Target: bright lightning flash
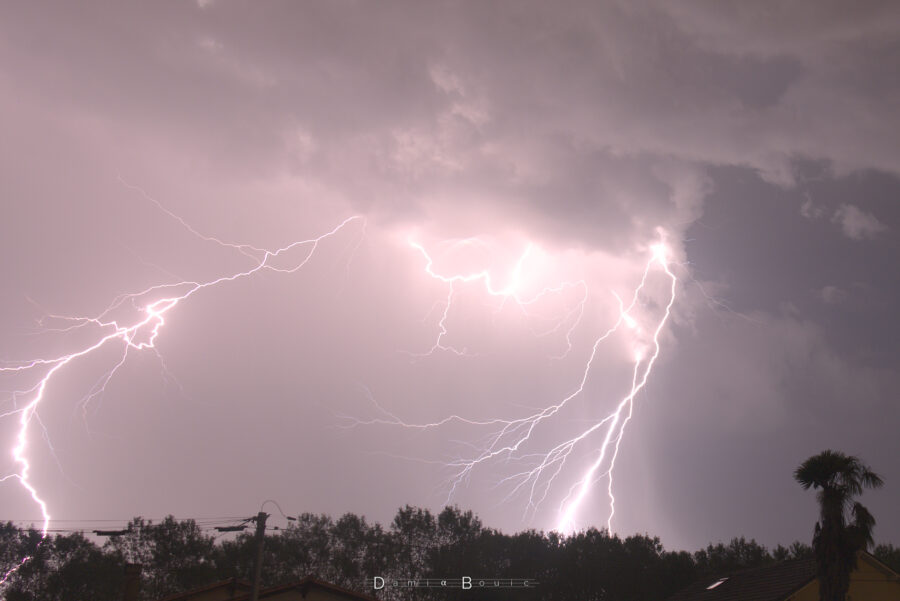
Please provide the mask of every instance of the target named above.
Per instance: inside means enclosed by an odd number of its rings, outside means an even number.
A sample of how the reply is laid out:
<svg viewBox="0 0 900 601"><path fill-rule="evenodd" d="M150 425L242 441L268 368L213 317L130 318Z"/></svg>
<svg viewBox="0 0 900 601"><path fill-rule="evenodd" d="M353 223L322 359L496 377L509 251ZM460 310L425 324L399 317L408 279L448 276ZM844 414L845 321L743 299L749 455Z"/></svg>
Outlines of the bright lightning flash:
<svg viewBox="0 0 900 601"><path fill-rule="evenodd" d="M94 353L109 343L119 343L122 350L121 358L83 400L83 405L101 393L132 351L152 350L159 356L156 342L165 323L166 314L198 292L247 277L264 270L288 274L298 271L311 260L322 242L335 235L354 221L365 221L361 216L349 217L327 232L315 238L297 241L278 249L270 250L242 244L232 244L200 234L149 196L138 190L167 214L178 221L194 235L205 241L235 250L253 261L253 266L248 269L231 273L206 281L184 281L153 286L139 292L120 295L101 313L94 317L72 317L50 316L69 325L56 331L88 330L91 341L78 350L58 356L11 363L0 366L0 375L33 375L36 379L30 387L12 392L13 409L0 413L0 419L18 417L17 431L11 452L16 469L0 478L0 482L15 480L23 487L40 511L42 518L41 535L46 538L51 517L47 503L30 479L31 465L27 455L30 426L56 374L70 363ZM31 557L26 556L15 566L0 577L0 586ZM133 317L124 321L112 318L111 314L133 308Z"/></svg>
<svg viewBox="0 0 900 601"><path fill-rule="evenodd" d="M605 477L608 481L609 512L606 526L610 529L616 506L613 491L613 471L626 426L631 418L635 398L645 386L660 352L660 336L669 318L676 296L677 279L670 266L670 250L662 240L651 247L638 284L634 289L627 305L616 295L619 308L617 320L606 331L594 338L579 380L572 393L522 418L473 420L455 414L436 422L418 424L405 422L370 399L386 417L368 420L352 420L353 425L386 424L418 429L436 428L455 422L469 426L491 428L490 432L472 457L453 460L447 466L453 471L449 481L448 501L460 485L467 481L475 468L493 461L506 463L525 461L530 467L501 479L498 484L511 487L506 499L523 492L527 498L526 512L537 512L575 449L594 444L594 460L570 486L558 509L556 530L569 533L576 528L575 517L592 487ZM602 343L624 327L635 340L632 350L630 383L612 411L575 435L544 451L526 453L526 447L538 429L575 399L586 394L585 387L595 369L595 361ZM424 257L426 275L447 285L448 291L435 342L426 355L441 351L465 354L444 342L450 308L459 284L481 282L488 296L504 298L524 307L541 297L569 286L586 286L582 281L544 289L529 298L519 294L517 286L518 277L527 267L530 245L522 254L505 286L499 288L487 270L467 273L440 273L434 268L435 262L422 245L412 242L412 246ZM654 323L644 324L636 314L650 278L661 276L668 280L668 293L662 314ZM567 333L567 338L582 319L580 313ZM579 311L584 311L585 292Z"/></svg>
<svg viewBox="0 0 900 601"><path fill-rule="evenodd" d="M425 271L430 277L447 285L447 294L438 324L439 332L432 347L426 353L419 353L418 356L426 356L438 351L448 351L458 355L468 355L468 351L445 343L445 337L448 333L448 321L454 300L461 286L480 282L489 296L501 299L497 311L503 309L510 300L525 317L535 317L529 309L544 298L553 295L558 295L568 289L576 289L581 297L569 310L551 320L553 324L541 332L534 332L540 336L545 336L566 327L567 350L559 358L565 356L572 349L571 336L581 320L587 298L587 287L585 281L568 281L552 287L545 287L531 294L525 294L526 285L523 274L524 265L539 251L534 244L527 244L511 270L502 287L496 282L489 269L444 275L435 270L434 260L424 246L412 239L408 243L421 254L426 262ZM456 248L471 246L485 246L479 239L465 239L452 244Z"/></svg>

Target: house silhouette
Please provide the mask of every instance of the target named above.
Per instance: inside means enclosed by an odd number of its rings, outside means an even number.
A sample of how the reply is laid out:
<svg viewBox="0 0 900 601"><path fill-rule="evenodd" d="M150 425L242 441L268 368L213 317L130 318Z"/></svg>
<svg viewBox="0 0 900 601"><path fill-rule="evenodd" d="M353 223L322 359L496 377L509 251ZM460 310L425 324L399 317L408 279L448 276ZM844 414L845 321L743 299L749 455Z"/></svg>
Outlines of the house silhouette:
<svg viewBox="0 0 900 601"><path fill-rule="evenodd" d="M668 601L819 601L819 585L816 575L816 559L809 558L782 562L774 565L722 574L700 580L669 598ZM900 601L900 575L868 553L860 552L857 559L857 566L852 572L847 601Z"/></svg>
<svg viewBox="0 0 900 601"><path fill-rule="evenodd" d="M291 583L263 589L259 592L259 599L267 601L380 601L373 597L349 590L309 575L301 580ZM252 584L244 580L234 578L163 598L157 601L250 601Z"/></svg>

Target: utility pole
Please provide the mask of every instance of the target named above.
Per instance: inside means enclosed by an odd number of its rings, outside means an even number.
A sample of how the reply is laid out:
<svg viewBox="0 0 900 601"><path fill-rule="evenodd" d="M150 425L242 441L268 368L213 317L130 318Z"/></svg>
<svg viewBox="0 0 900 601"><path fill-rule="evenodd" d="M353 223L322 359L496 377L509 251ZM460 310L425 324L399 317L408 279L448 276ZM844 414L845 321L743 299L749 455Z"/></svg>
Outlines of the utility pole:
<svg viewBox="0 0 900 601"><path fill-rule="evenodd" d="M138 601L140 589L142 568L141 564L128 563L125 567L125 580L123 596L123 601Z"/></svg>
<svg viewBox="0 0 900 601"><path fill-rule="evenodd" d="M256 539L257 551L254 566L252 585L251 601L258 601L259 597L260 583L263 555L266 519L269 515L264 512L260 511L255 519L257 528L256 531Z"/></svg>

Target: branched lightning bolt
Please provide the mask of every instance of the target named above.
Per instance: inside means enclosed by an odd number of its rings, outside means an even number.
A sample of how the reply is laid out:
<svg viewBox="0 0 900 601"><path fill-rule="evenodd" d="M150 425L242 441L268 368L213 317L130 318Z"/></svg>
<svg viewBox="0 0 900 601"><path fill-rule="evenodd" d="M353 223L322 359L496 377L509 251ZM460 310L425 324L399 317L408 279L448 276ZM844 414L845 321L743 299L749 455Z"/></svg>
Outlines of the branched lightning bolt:
<svg viewBox="0 0 900 601"><path fill-rule="evenodd" d="M602 439L595 450L596 458L570 488L559 507L556 529L562 532L571 531L575 525L574 517L592 486L604 477L608 477L609 515L606 526L610 528L616 505L612 485L612 474L626 426L631 418L635 397L645 386L660 352L660 336L669 318L676 296L677 279L670 267L668 246L661 242L652 247L638 284L627 306L617 294L619 313L615 323L594 339L579 380L573 391L557 401L524 417L513 419L499 418L484 420L473 420L454 414L435 422L418 424L405 422L370 399L385 417L366 420L351 419L351 425L386 424L418 429L438 428L453 422L492 429L471 457L457 459L446 464L453 472L449 480L448 502L459 486L467 480L475 468L495 460L507 463L526 463L529 467L500 479L497 486L507 485L511 488L504 501L523 491L527 491L526 513L537 511L574 450L596 434L602 434ZM525 448L538 427L558 413L571 401L584 394L586 385L593 371L598 352L604 342L624 326L633 330L651 332L649 348L639 345L635 348L630 387L611 412L582 431L545 451L525 453ZM521 298L516 292L514 277L506 287L498 288L487 271L450 275L438 273L429 254L420 244L411 243L425 258L425 272L430 277L447 284L449 290L439 327L437 339L426 355L442 350L462 354L459 350L442 342L447 330L447 321L456 286L462 283L481 281L488 295L501 297L525 306L535 298ZM663 314L652 328L643 328L633 314L650 276L659 271L669 280L669 293ZM519 273L528 254L527 249L516 265L514 275ZM571 349L570 334L580 321L580 315L566 336ZM559 290L558 287L544 289L538 296ZM584 298L578 311L584 312Z"/></svg>
<svg viewBox="0 0 900 601"><path fill-rule="evenodd" d="M16 362L7 362L0 367L0 375L37 373L37 380L31 387L11 393L13 408L0 414L0 419L18 417L17 431L11 452L16 469L0 478L1 483L15 478L26 491L42 514L41 539L47 536L50 519L48 505L30 479L31 465L27 456L29 427L35 418L39 420L37 412L55 375L70 363L94 353L109 343L117 342L122 345L122 353L119 359L82 399L82 407L103 392L106 386L133 351L152 350L161 359L156 342L165 323L166 314L198 292L247 277L265 269L289 275L302 269L313 257L321 243L339 232L354 221L365 221L360 215L347 218L319 237L296 241L274 251L245 244L233 244L201 234L140 189L130 185L198 238L239 252L253 261L253 267L205 281L188 280L151 286L139 292L118 295L100 315L92 317L48 316L67 325L53 330L59 332L90 329L91 341L78 350L55 357ZM27 556L0 578L0 586L7 582L11 575L31 558ZM113 318L112 313L126 309L129 302L134 316L126 320ZM284 258L293 251L301 254L292 260Z"/></svg>
<svg viewBox="0 0 900 601"><path fill-rule="evenodd" d="M429 277L447 284L447 294L438 324L438 334L431 348L417 356L428 356L437 351L448 351L458 355L471 354L465 349L460 349L444 343L444 338L448 332L447 322L459 285L477 282L482 283L487 294L500 299L498 310L502 310L510 300L526 317L530 316L527 308L546 296L559 293L570 288L578 288L582 294L577 304L561 317L555 320L556 324L549 330L535 334L543 336L559 331L564 325L569 324L566 333L567 350L563 354L553 358L562 358L572 349L571 336L581 320L587 298L587 287L584 281L564 282L554 287L546 287L527 298L518 290L523 267L535 247L531 244L527 245L515 264L505 286L498 287L490 271L486 269L463 274L443 275L434 270L434 259L420 243L410 240L409 244L425 258L425 271ZM478 239L467 239L455 242L455 246L478 243Z"/></svg>
<svg viewBox="0 0 900 601"><path fill-rule="evenodd" d="M608 449L614 438L613 450L606 473L608 480L607 490L610 501L610 511L606 526L610 529L615 510L615 500L612 489L613 477L613 470L626 425L632 416L634 399L646 383L660 352L659 337L670 315L675 300L677 280L667 261L667 248L661 244L653 246L653 255L645 271L639 290L644 286L649 269L654 263L660 265L671 281L670 296L663 315L655 329L652 336L653 352L646 358L643 350L636 351L631 389L606 419L610 422L595 461L576 484L572 487L562 504L557 530L562 531L572 530L574 526L574 515L584 499L591 485L597 478L597 472L603 464ZM637 291L629 309L633 306L637 298ZM622 317L627 316L627 311L622 311ZM573 499L571 493L577 490ZM623 413L627 408L627 413L623 418Z"/></svg>

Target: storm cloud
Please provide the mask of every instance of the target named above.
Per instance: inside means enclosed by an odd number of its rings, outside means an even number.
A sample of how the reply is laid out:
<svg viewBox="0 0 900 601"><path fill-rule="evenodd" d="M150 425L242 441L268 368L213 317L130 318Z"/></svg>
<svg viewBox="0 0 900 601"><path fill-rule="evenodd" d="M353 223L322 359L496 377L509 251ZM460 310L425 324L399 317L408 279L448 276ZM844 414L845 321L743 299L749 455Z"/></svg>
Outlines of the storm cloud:
<svg viewBox="0 0 900 601"><path fill-rule="evenodd" d="M771 544L810 539L815 503L790 477L799 461L827 447L861 455L888 483L866 503L879 521L875 540L898 540L898 391L900 172L900 10L895 3L542 2L207 2L21 3L0 9L0 190L3 200L0 359L10 362L72 351L79 338L52 332L53 315L96 315L119 294L178 280L200 281L248 267L247 257L190 233L173 215L204 236L271 249L316 236L353 214L364 217L324 243L306 268L289 276L271 273L198 295L169 315L156 355L135 355L83 413L78 404L116 360L114 353L67 366L50 388L31 432L35 480L62 519L251 514L268 497L297 512L358 512L383 521L404 503L435 507L446 501L446 464L484 435L459 426L412 432L381 424L342 429L348 415L364 420L384 410L415 424L452 415L516 417L572 393L594 338L617 314L616 298L636 286L650 246L664 235L679 279L674 314L663 333L660 361L638 401L616 466L616 531L658 533L667 546L690 548L741 534ZM488 266L502 278L530 242L542 263L529 274L536 288L583 279L590 303L570 340L553 319L579 306L572 289L554 298L549 320L521 318L469 285L449 319L448 341L473 353L418 356L433 346L446 286L429 278L412 238L452 263L447 240L487 240ZM451 498L502 529L553 528L558 496L538 511L494 486L507 473L481 470ZM630 376L621 341L612 341L585 397L558 430L602 416ZM35 519L33 506L13 484L0 489L10 519ZM579 518L581 527L606 524L605 487L600 486ZM652 297L646 314L656 316L662 300Z"/></svg>

